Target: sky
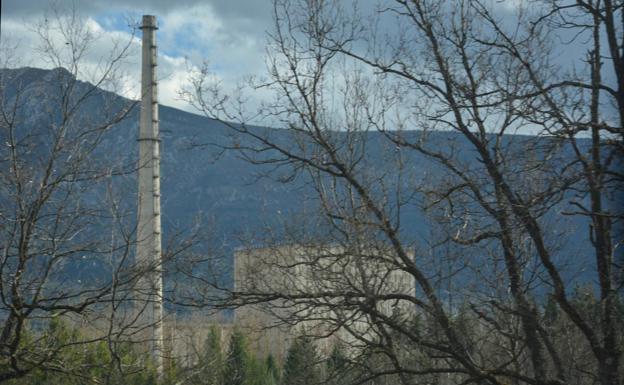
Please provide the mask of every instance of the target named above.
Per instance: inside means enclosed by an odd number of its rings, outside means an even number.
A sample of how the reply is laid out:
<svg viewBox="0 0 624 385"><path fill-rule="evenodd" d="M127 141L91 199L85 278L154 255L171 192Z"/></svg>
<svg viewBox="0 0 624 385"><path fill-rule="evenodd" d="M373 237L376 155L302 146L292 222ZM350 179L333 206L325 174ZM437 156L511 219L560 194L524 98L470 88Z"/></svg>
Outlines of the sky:
<svg viewBox="0 0 624 385"><path fill-rule="evenodd" d="M66 15L73 9L85 26L96 38L84 57L79 76L88 81L90 74L97 73L99 64L104 61L117 44L130 43L129 54L119 66L125 80L120 88L114 91L131 98L138 98L140 85L140 74L141 35L138 29L133 37L131 24L138 25L143 14L157 15L159 28L157 32L159 93L159 103L194 112L198 112L179 96L179 91L188 84L189 69L197 69L206 61L212 73L221 83L226 93L230 93L246 78L253 76L261 78L268 72L265 61L266 53L267 33L273 29L272 0L2 0L0 32L0 66L27 66L47 68L55 68L57 64L45 61L38 48L40 44L40 38L35 31L36 25L47 18L53 19L54 10ZM559 49L563 66L569 66L573 57L580 57L587 51L575 43L562 45ZM512 11L522 0L495 1L491 3L504 14ZM267 96L257 91L249 101L251 111ZM62 48L64 39L57 31L52 31L51 39ZM372 6L376 0L357 0L360 7ZM606 78L614 77L607 73Z"/></svg>
<svg viewBox="0 0 624 385"><path fill-rule="evenodd" d="M136 97L140 86L140 30L133 38L130 24L139 23L142 14L156 15L158 19L157 41L159 54L158 60L159 98L162 104L193 111L190 106L179 98L178 92L188 79L188 69L199 66L206 61L225 86L232 89L244 78L250 76L261 76L266 70L264 59L266 42L266 32L272 25L271 0L60 0L52 1L30 0L2 0L0 38L4 56L7 49L11 50L9 67L24 66L54 68L54 64L45 61L37 49L40 45L40 39L35 30L37 24L48 18L53 18L55 8L60 14L67 14L73 9L96 38L83 60L82 67L84 74L93 73L117 44L131 42L128 53L121 66L122 73L126 76L122 92L125 96ZM57 33L52 39L63 40Z"/></svg>

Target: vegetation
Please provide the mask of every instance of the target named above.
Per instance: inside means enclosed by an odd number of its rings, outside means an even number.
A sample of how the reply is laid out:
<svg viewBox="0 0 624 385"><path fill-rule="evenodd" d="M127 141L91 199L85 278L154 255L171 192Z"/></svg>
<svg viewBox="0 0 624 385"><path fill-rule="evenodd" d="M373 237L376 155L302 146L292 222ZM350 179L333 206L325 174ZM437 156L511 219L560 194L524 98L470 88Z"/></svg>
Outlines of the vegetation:
<svg viewBox="0 0 624 385"><path fill-rule="evenodd" d="M177 261L185 275L184 304L215 309L249 306L272 317L269 323L307 332L292 342L285 357L259 357L249 350L244 332L234 329L225 345L220 330L212 328L198 354L184 363L171 356L165 378L156 379L152 365L129 306L136 283L148 271L128 261L135 241L125 221L129 211L111 191L112 177L129 171L91 158L113 126L126 117L133 104L109 104L96 86L109 79L124 51L113 57L96 84L81 88L76 80L81 52L88 47L90 35L80 28L64 29L72 55L68 63L43 28L44 55L67 70L55 71L61 88L46 108L49 120L32 123L27 134L19 128L27 99L16 82L2 82L0 173L0 278L0 380L11 384L44 383L152 384L156 382L237 385L386 384L575 385L620 385L624 383L624 277L622 196L624 177L621 171L624 133L624 5L621 0L531 0L507 2L472 0L381 0L377 10L342 1L274 0L275 24L269 49L268 80L254 85L274 97L253 114L244 114L244 98L226 96L205 68L195 73L187 98L205 114L229 127L233 142L225 148L256 164L270 164L272 177L286 184L301 178L312 188L317 206L304 218L289 218L282 228L246 239L252 247L240 253L256 262L235 286L197 274L197 269ZM69 267L84 259L107 263L106 277L68 285L62 280ZM428 232L405 226L407 216L422 218ZM281 126L283 138L244 117L261 117L267 127ZM319 352L317 344L327 338L338 342L331 353ZM583 50L570 64L561 62L561 50ZM103 106L96 120L80 113L94 105ZM112 233L97 231L105 221Z"/></svg>
<svg viewBox="0 0 624 385"><path fill-rule="evenodd" d="M292 385L311 385L320 383L321 375L319 364L319 357L313 342L309 338L301 337L294 340L289 349L286 356L283 370L282 383Z"/></svg>
<svg viewBox="0 0 624 385"><path fill-rule="evenodd" d="M134 244L126 219L130 208L120 203L119 191L111 186L133 170L118 159L97 159L102 144L111 139L113 127L126 119L135 105L130 101L121 102L98 87L113 82L120 63L125 57L130 43L118 46L93 74L93 85L76 80L84 55L90 49L94 37L75 15L46 20L36 28L41 38L40 56L59 66L36 89L24 87L21 70L6 70L0 81L0 135L3 145L0 151L0 242L2 246L0 257L0 368L0 381L21 377L33 371L44 377L44 371L72 371L63 361L78 353L83 341L63 335L64 331L56 330L58 318L65 315L93 326L88 342L100 341L111 348L131 339L127 332L132 328L133 318L128 316L128 296L142 271L132 266L129 256ZM66 42L59 44L49 36L52 30L62 32ZM90 317L86 315L107 313L109 317ZM43 327L54 334L36 333ZM99 106L96 114L89 114L93 106ZM87 375L81 367L75 376ZM40 101L32 111L32 101Z"/></svg>
<svg viewBox="0 0 624 385"><path fill-rule="evenodd" d="M386 0L374 9L357 1L274 0L274 29L270 36L268 79L256 85L275 97L255 114L245 113L244 98L225 94L206 68L196 73L188 98L209 117L222 120L236 138L229 147L254 164L268 164L275 168L270 176L287 184L299 179L314 187L318 208L248 241L266 246L247 253L258 262L235 292L222 287L236 306L251 304L274 316L273 323L318 325L317 336L337 334L371 363L361 366L373 381L391 378L403 383L532 384L623 384L624 326L619 307L623 291L622 220L624 216L621 203L624 112L624 2L612 0L545 0L504 2L490 1ZM245 116L263 117L266 127L282 126L292 140L279 140L272 130L256 128ZM406 225L405 218L417 216L426 224L426 232ZM583 52L562 61L561 52Z"/></svg>
<svg viewBox="0 0 624 385"><path fill-rule="evenodd" d="M58 349L58 354L50 355L50 361L46 365L32 370L20 378L7 381L10 385L31 384L35 385L88 384L118 384L147 385L156 384L156 372L151 364L149 356L139 352L130 344L114 347L109 346L106 341L90 338L91 332L87 330L80 330L71 322L63 321L61 317L55 317L49 322L48 326L39 337L35 332L29 333L29 337L24 340L24 344L33 343L40 338L36 343L42 345L51 350Z"/></svg>
<svg viewBox="0 0 624 385"><path fill-rule="evenodd" d="M254 385L301 385L358 383L372 385L387 385L399 383L416 383L424 379L432 383L453 384L462 380L463 373L448 374L447 358L434 356L436 348L395 340L400 361L412 368L426 368L425 370L397 371L387 369L394 358L383 345L369 346L364 350L355 350L351 347L344 348L344 342L335 341L327 351L320 351L315 341L308 336L302 335L293 339L284 357L260 356L248 348L245 333L238 329L232 331L227 344L221 345L224 330L221 326L214 324L209 327L208 336L191 360L176 362L176 358L169 358L165 377L161 384L220 385L231 384ZM42 333L42 343L51 348L70 345L45 368L34 370L21 378L7 381L9 385L42 384L112 384L151 385L157 383L156 372L150 361L150 355L129 343L111 350L104 341L88 341L89 331L80 329L70 322L56 317ZM519 329L520 325L512 320L505 311L494 311L489 315L494 318L486 323L468 307L462 307L453 318L453 325L473 347L472 353L495 359L502 365L508 358L506 349L509 339L518 338L511 334L502 339L492 334L488 326L491 322L509 322L508 330ZM561 363L565 370L581 370L590 373L596 370L596 364L589 360L588 348L579 345L580 337L552 299L537 310L547 326L546 332L551 335L554 346L565 354L568 361ZM571 300L583 307L587 318L599 323L600 303L588 289L578 289ZM423 340L433 340L443 335L435 320L421 318L410 322L413 333L420 335ZM624 303L619 303L615 309L619 322L624 322ZM580 378L570 383L585 384L584 379ZM33 333L24 343L34 340Z"/></svg>

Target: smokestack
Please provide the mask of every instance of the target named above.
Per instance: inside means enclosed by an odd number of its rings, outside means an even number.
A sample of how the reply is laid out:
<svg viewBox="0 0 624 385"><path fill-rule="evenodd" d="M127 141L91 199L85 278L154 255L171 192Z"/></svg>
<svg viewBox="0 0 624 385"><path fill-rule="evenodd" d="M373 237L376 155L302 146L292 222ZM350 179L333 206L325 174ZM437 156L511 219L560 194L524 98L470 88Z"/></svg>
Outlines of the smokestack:
<svg viewBox="0 0 624 385"><path fill-rule="evenodd" d="M157 54L156 47L156 16L144 15L142 19L142 89L142 97L140 115L139 144L138 193L138 220L136 258L138 266L145 269L146 273L138 284L141 312L138 318L139 326L149 331L150 351L155 364L159 380L163 375L163 310L162 299L163 291L161 267L162 263L160 201L160 149L156 65Z"/></svg>

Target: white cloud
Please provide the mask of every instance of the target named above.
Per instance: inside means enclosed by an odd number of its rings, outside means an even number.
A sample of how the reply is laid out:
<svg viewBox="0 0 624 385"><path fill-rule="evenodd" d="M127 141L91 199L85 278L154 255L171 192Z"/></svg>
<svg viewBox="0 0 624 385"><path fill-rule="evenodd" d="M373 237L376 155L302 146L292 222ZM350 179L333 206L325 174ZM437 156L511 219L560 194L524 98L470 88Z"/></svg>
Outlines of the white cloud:
<svg viewBox="0 0 624 385"><path fill-rule="evenodd" d="M267 17L259 14L255 8L256 14L262 18L255 29L249 13L236 14L231 7L213 6L209 2L187 1L182 5L171 7L157 2L149 5L158 16L159 28L157 35L160 88L160 103L192 111L189 105L177 99L178 90L184 86L188 75L188 68L198 67L205 59L228 91L234 89L242 77L264 73L264 27ZM129 43L125 58L117 64L121 77L105 87L135 99L139 95L140 83L140 36L133 36L126 20L119 22L129 10L134 12L134 18L138 19L136 9L128 9L127 3L111 0L112 9L102 10L98 2L81 2L77 10L85 29L95 37L80 63L79 79L93 81L102 70L102 66L114 52ZM27 66L46 68L56 67L60 63L49 60L39 49L40 39L34 29L35 21L43 18L42 11L27 14L26 9L36 10L33 2L26 0L21 4L15 4L16 14L7 17L4 5L1 29L3 52L7 52L8 47L13 46L12 60L1 65L10 67ZM50 37L55 49L64 55L68 51L62 34L56 29L50 31Z"/></svg>

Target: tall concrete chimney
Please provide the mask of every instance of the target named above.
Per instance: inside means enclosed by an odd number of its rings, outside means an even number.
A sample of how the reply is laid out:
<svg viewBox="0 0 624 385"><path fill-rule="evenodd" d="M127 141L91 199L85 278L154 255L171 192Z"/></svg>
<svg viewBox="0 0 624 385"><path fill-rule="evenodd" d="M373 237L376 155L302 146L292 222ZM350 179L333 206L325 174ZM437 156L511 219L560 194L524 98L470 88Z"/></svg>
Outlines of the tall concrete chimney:
<svg viewBox="0 0 624 385"><path fill-rule="evenodd" d="M160 149L156 65L157 54L155 37L157 28L156 16L144 15L142 19L142 97L140 113L138 183L138 220L136 258L138 265L147 271L138 284L141 312L138 318L139 326L149 331L146 336L150 342L149 348L160 380L163 375L163 311L162 298L163 294L162 275L161 221L160 194Z"/></svg>

